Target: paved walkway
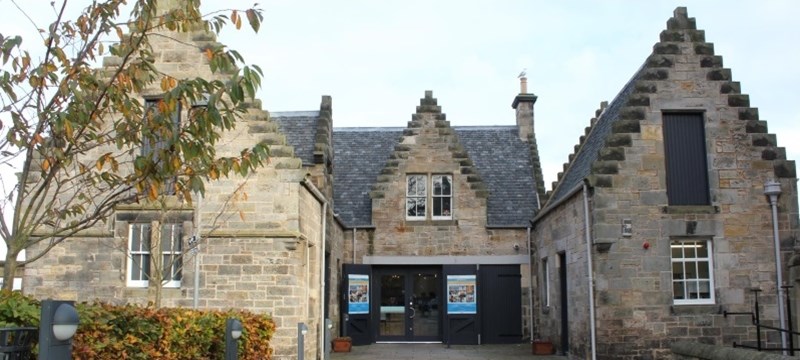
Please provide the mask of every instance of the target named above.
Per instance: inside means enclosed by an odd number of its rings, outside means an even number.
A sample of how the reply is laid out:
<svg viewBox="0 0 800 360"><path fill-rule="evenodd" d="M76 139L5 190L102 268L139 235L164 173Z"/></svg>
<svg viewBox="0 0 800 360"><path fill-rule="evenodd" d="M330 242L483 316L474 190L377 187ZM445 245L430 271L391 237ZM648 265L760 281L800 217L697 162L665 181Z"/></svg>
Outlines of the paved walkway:
<svg viewBox="0 0 800 360"><path fill-rule="evenodd" d="M374 344L366 346L354 346L350 353L332 353L330 359L335 360L457 360L503 360L507 359L516 360L521 359L544 360L566 360L565 356L540 356L531 354L531 344L523 344L499 345L454 345L449 348L443 344Z"/></svg>

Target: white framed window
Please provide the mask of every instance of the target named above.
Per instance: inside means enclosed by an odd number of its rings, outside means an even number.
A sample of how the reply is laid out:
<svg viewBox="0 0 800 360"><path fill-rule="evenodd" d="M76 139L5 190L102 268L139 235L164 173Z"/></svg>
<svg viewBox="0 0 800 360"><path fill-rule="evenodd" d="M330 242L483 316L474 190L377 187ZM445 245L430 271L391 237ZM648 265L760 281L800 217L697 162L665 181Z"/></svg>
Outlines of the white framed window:
<svg viewBox="0 0 800 360"><path fill-rule="evenodd" d="M151 227L151 223L129 223L128 248L129 252L127 278L127 287L141 287L145 288L148 286L150 274Z"/></svg>
<svg viewBox="0 0 800 360"><path fill-rule="evenodd" d="M422 220L426 219L427 187L427 175L407 175L406 200L406 218L410 220Z"/></svg>
<svg viewBox="0 0 800 360"><path fill-rule="evenodd" d="M542 306L546 307L550 306L550 302L549 275L548 259L546 257L542 259Z"/></svg>
<svg viewBox="0 0 800 360"><path fill-rule="evenodd" d="M182 273L182 226L179 224L164 224L161 228L161 238L160 238L162 257L162 279L164 287L180 287L181 283Z"/></svg>
<svg viewBox="0 0 800 360"><path fill-rule="evenodd" d="M182 224L167 223L160 225L160 235L159 239L153 239L152 223L129 223L128 249L129 253L127 271L127 287L147 288L149 284L153 269L153 256L158 256L160 248L162 281L162 287L180 287L182 275Z"/></svg>
<svg viewBox="0 0 800 360"><path fill-rule="evenodd" d="M685 239L671 240L671 250L673 297L674 304L713 304L715 300L713 277L713 269L711 240Z"/></svg>
<svg viewBox="0 0 800 360"><path fill-rule="evenodd" d="M436 220L439 219L452 219L452 177L449 175L432 175L432 187L433 191L432 196L432 219Z"/></svg>

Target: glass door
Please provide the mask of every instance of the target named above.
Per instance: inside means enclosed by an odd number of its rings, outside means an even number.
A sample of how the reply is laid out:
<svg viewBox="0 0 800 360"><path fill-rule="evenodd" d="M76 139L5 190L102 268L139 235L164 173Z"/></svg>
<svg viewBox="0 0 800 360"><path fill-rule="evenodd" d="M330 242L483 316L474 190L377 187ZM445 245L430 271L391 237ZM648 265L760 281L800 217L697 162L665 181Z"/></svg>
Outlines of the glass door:
<svg viewBox="0 0 800 360"><path fill-rule="evenodd" d="M375 312L378 316L377 327L377 341L415 342L420 341L441 341L441 268L405 267L403 268L390 268L376 269L377 308Z"/></svg>

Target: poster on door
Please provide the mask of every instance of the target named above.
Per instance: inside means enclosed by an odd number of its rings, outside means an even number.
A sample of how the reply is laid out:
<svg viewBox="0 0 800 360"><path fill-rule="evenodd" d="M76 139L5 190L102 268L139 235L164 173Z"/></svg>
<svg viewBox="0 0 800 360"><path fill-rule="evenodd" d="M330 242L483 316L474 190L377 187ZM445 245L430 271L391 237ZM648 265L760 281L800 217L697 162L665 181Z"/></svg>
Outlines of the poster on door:
<svg viewBox="0 0 800 360"><path fill-rule="evenodd" d="M450 314L476 314L477 307L476 304L476 275L447 275L447 312Z"/></svg>
<svg viewBox="0 0 800 360"><path fill-rule="evenodd" d="M348 292L348 314L369 314L369 275L348 274L348 283L349 287Z"/></svg>

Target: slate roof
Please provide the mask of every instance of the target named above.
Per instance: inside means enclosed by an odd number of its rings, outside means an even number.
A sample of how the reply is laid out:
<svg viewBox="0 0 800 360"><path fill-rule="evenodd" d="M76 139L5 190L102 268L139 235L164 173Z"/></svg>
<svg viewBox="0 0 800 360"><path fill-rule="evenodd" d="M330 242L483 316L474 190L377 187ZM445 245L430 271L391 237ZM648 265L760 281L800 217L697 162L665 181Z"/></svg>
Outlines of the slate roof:
<svg viewBox="0 0 800 360"><path fill-rule="evenodd" d="M606 139L611 132L612 126L618 118L620 110L625 106L635 89L635 84L642 74L645 67L644 64L621 90L600 116L590 132L587 136L582 146L578 151L569 167L563 175L553 193L549 198L548 203L555 203L567 195L570 191L581 183L591 172L592 165L598 158L600 150L604 147Z"/></svg>
<svg viewBox="0 0 800 360"><path fill-rule="evenodd" d="M372 226L371 215L372 203L369 194L372 184L376 181L379 174L402 135L404 128L333 128L334 165L334 199L333 204L334 212L338 214L341 221L348 227Z"/></svg>
<svg viewBox="0 0 800 360"><path fill-rule="evenodd" d="M534 216L538 205L528 144L520 140L515 126L496 126L492 127L453 127L461 143L468 153L489 191L488 208L488 225L494 227L526 227ZM334 161L334 210L347 227L371 226L372 201L368 193L402 135L404 128L333 128Z"/></svg>
<svg viewBox="0 0 800 360"><path fill-rule="evenodd" d="M319 116L319 111L291 111L289 112L270 112L270 119L278 124L280 131L286 136L288 144L293 146L295 151L295 156L301 159L304 166L310 166L314 164L313 154Z"/></svg>

